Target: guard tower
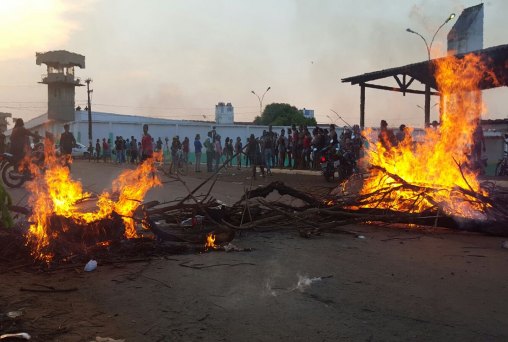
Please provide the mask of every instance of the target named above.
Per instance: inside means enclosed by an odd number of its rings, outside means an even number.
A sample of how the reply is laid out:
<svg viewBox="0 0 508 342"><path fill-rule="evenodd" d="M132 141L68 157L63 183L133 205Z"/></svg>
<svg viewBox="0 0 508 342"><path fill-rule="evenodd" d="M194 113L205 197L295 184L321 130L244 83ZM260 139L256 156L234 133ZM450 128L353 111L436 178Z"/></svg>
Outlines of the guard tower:
<svg viewBox="0 0 508 342"><path fill-rule="evenodd" d="M85 68L85 56L63 50L51 51L43 53L36 53L36 64L39 65L42 63L47 65L47 74L42 76L42 81L38 83L48 84L48 119L60 121L74 121L75 111L75 86L85 86L80 83L80 78L75 78L74 71L74 67L77 66L81 68Z"/></svg>

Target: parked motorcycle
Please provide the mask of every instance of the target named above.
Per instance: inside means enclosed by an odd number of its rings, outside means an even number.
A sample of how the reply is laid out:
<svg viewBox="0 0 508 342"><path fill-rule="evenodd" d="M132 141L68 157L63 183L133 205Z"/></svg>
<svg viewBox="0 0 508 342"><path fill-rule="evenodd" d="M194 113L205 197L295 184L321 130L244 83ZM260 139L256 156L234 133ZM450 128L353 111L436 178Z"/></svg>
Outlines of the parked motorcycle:
<svg viewBox="0 0 508 342"><path fill-rule="evenodd" d="M356 162L355 157L353 152L346 151L339 148L331 147L325 147L321 152L321 156L320 163L323 176L325 177L326 181L330 181L334 179L337 172L339 182L342 182L350 177L354 173L356 166Z"/></svg>

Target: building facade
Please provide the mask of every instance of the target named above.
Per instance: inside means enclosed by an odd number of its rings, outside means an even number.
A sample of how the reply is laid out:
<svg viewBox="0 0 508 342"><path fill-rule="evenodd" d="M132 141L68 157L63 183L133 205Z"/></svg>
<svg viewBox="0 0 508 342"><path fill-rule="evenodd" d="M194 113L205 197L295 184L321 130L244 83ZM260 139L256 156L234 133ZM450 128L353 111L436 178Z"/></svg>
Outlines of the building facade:
<svg viewBox="0 0 508 342"><path fill-rule="evenodd" d="M309 119L314 118L314 110L304 108L303 107L302 112L305 118Z"/></svg>

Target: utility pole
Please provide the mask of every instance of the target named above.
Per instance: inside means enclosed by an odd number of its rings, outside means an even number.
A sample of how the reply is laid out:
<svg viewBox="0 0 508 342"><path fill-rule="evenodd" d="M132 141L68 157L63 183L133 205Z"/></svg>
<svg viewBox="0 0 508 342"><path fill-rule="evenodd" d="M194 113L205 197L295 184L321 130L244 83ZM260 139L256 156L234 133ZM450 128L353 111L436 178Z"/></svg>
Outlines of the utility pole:
<svg viewBox="0 0 508 342"><path fill-rule="evenodd" d="M92 127L91 102L90 95L93 91L94 90L90 90L90 82L92 82L93 81L89 78L85 80L85 83L87 84L87 88L88 108L88 130L89 146L93 146L92 143Z"/></svg>

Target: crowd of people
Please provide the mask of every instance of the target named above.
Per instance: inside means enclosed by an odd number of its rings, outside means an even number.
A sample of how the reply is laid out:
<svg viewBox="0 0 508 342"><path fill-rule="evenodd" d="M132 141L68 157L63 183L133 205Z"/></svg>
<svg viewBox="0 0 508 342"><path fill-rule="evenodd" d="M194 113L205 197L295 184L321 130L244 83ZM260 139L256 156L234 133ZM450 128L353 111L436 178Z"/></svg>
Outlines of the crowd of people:
<svg viewBox="0 0 508 342"><path fill-rule="evenodd" d="M105 138L97 139L95 147L89 146L89 154L97 161L124 163L138 163L145 159L142 155L150 155L157 150L163 152L170 164L170 173L177 172L181 167L189 168L189 154L194 151L194 172L201 172L201 163L206 164L206 172L216 172L221 166L241 168L245 167L260 168L262 175L271 173L271 168L310 169L319 169L319 156L325 148L331 145L340 147L345 150L353 152L356 157L360 156L362 141L359 126L345 127L338 134L336 126L332 124L327 128L316 127L311 129L303 125L298 126L294 125L275 133L270 125L259 137L253 134L245 138L239 137L234 138L228 137L222 138L214 126L202 142L200 134L195 135L193 145L188 137L181 138L177 135L171 139L165 138L165 143L160 137L155 139L148 134L148 126L145 125L142 140L138 141L134 136L126 139L118 135L113 143Z"/></svg>
<svg viewBox="0 0 508 342"><path fill-rule="evenodd" d="M201 172L201 163L206 163L206 172L215 172L221 167L251 167L253 177L257 176L255 170L259 167L262 175L271 174L273 168L308 169L320 169L319 161L322 153L331 146L353 155L356 160L360 159L364 140L358 125L338 128L333 123L326 128L318 127L310 129L304 125L293 125L276 133L270 124L260 137L252 134L248 137L222 138L214 126L202 143L200 134L195 135L193 145L188 137L181 138L177 135L171 139L165 138L165 143L160 137L156 140L148 133L148 125L143 125L143 133L140 140L132 136L126 139L118 135L114 141L104 138L96 140L95 147L90 144L88 150L90 158L96 161L137 164L152 156L154 152L160 151L165 155L165 161L170 163L170 173L177 172L182 168L186 168L190 165L189 154L194 151L194 172ZM35 143L41 139L37 132L33 133L25 128L22 119L17 120L11 136L11 149L17 160L22 157L30 144L29 137ZM403 141L409 134L405 125L401 125L395 133L388 126L386 120L381 120L378 139L387 150ZM479 161L485 148L485 140L479 123L473 135L474 144L471 150L473 160ZM76 143L74 136L69 131L69 125L66 124L60 138L60 152L64 155L70 155ZM438 122L431 123L430 128L438 130Z"/></svg>

